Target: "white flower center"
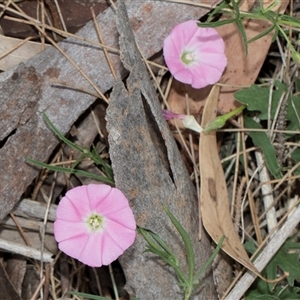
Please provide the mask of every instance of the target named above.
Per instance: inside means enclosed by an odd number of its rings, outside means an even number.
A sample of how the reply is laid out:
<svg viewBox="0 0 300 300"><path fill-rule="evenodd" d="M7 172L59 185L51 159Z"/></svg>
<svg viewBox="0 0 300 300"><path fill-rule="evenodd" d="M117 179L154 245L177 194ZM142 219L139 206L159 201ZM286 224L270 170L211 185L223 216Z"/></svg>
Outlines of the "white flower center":
<svg viewBox="0 0 300 300"><path fill-rule="evenodd" d="M87 225L90 231L95 232L101 230L103 227L104 220L102 216L99 215L94 213L89 216L86 222Z"/></svg>
<svg viewBox="0 0 300 300"><path fill-rule="evenodd" d="M181 54L181 59L184 64L188 65L192 63L195 59L195 56L193 52L190 52L184 51L182 55Z"/></svg>

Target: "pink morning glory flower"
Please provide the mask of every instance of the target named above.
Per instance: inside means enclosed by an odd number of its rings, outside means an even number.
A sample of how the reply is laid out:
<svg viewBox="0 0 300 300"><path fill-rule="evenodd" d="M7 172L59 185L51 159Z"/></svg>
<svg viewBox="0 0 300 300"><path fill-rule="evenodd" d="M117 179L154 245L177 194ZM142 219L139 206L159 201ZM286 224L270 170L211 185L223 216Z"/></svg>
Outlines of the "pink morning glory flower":
<svg viewBox="0 0 300 300"><path fill-rule="evenodd" d="M193 88L199 89L211 84L218 82L227 64L227 59L224 50L225 48L223 40L216 30L212 28L202 28L197 26L198 21L194 20L191 20L177 25L170 34L164 41L163 52L166 64L174 78L183 83L191 84Z"/></svg>
<svg viewBox="0 0 300 300"><path fill-rule="evenodd" d="M77 259L88 266L99 267L103 265L107 265L118 258L125 250L133 244L136 234L136 223L127 199L121 191L104 184L91 184L73 188L67 192L58 205L54 225L54 235L60 250L72 257Z"/></svg>

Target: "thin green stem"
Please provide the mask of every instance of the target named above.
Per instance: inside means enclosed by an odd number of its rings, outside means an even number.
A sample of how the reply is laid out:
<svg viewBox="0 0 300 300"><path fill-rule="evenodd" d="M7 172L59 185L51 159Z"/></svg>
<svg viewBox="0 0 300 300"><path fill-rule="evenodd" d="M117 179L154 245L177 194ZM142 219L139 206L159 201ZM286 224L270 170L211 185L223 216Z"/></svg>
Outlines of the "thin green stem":
<svg viewBox="0 0 300 300"><path fill-rule="evenodd" d="M293 52L294 48L291 42L290 41L290 40L283 29L282 28L282 27L277 24L276 25L277 28L285 39L289 47Z"/></svg>

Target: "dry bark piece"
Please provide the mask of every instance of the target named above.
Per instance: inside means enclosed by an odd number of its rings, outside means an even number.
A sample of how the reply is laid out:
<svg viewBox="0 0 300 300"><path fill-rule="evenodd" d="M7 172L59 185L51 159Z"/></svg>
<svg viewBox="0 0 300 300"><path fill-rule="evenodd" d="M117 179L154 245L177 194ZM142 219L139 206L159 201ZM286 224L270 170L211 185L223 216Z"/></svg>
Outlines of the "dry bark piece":
<svg viewBox="0 0 300 300"><path fill-rule="evenodd" d="M0 152L0 163L3 170L0 175L0 222L20 199L22 194L38 174L38 169L25 163L25 158L27 157L46 162L59 141L45 125L41 113L45 111L50 119L58 129L64 134L69 131L71 126L78 118L94 101L94 97L75 90L53 87L52 79L61 80L79 88L91 89L90 85L68 61L55 48L50 48L31 59L25 63L0 75L1 94L0 107L7 106L5 122L1 123L2 141ZM175 24L186 20L199 18L204 14L205 10L188 5L156 1L137 2L128 0L128 9L132 26L139 44L145 56L149 57L161 50L163 39ZM115 84L102 51L98 48L72 38L60 43L60 47L70 56L95 83L103 93L108 90ZM98 16L98 20L104 40L108 45L117 48L117 35L115 27L115 12L110 7ZM87 39L97 41L98 39L92 21L77 33ZM111 56L115 70L125 74L116 54ZM30 74L30 70L33 70L36 79L33 83L25 74ZM17 86L10 87L15 78L17 73L20 79ZM10 108L11 99L18 99ZM16 109L18 118L13 117ZM15 104L22 104L20 109ZM34 89L38 92L38 96L34 93ZM5 129L5 136L2 129ZM27 91L31 91L30 96ZM22 107L27 107L26 111Z"/></svg>
<svg viewBox="0 0 300 300"><path fill-rule="evenodd" d="M84 26L88 21L92 19L90 10L90 6L94 8L96 15L108 8L108 3L106 0L100 1L95 1L89 4L82 1L59 0L58 3L67 28L68 32L74 33ZM4 35L13 37L24 38L31 36L35 36L37 33L32 26L26 24L20 23L15 22L1 17L0 22L4 32ZM53 26L57 28L62 29L61 22L54 1L50 0L45 0L45 9L48 17L50 17ZM14 1L15 2L21 2L17 4L25 13L33 18L36 18L37 14L38 1L29 0L25 1ZM0 1L0 5L1 3L4 1ZM45 18L47 23L47 19L49 18Z"/></svg>
<svg viewBox="0 0 300 300"><path fill-rule="evenodd" d="M11 282L1 261L0 262L0 299L13 300L22 300L22 299L18 294Z"/></svg>
<svg viewBox="0 0 300 300"><path fill-rule="evenodd" d="M25 299L32 299L32 297L38 288L41 281L39 272L33 267L35 266L30 266L28 265L27 267L25 276L22 289L22 298Z"/></svg>
<svg viewBox="0 0 300 300"><path fill-rule="evenodd" d="M26 271L26 266L27 262L25 258L21 256L17 255L14 255L14 256L7 260L6 272L11 281L19 296L21 296L22 290L22 285L23 281Z"/></svg>
<svg viewBox="0 0 300 300"><path fill-rule="evenodd" d="M24 229L32 231L40 231L43 227L43 223L42 221L38 221L32 220L26 218L18 217L15 216L16 219L19 225ZM3 220L2 224L5 226L12 228L17 229L16 224L11 218L7 217ZM48 222L46 225L45 229L45 233L51 235L52 237L54 232L53 229L53 224L52 222ZM0 234L0 237L2 237L2 231ZM37 202L35 201L34 201L35 203Z"/></svg>
<svg viewBox="0 0 300 300"><path fill-rule="evenodd" d="M125 6L122 1L118 1L117 20L117 26L120 36L121 57L124 65L130 72L125 88L122 82L118 80L112 92L107 113L107 126L109 134L110 155L114 172L116 186L122 190L128 198L135 214L138 225L153 230L171 247L178 256L180 262L186 271L187 267L185 263L186 255L180 238L162 208L162 204L166 205L189 233L195 247L197 270L208 259L210 252L210 244L206 235L199 243L198 238L198 223L196 193L181 159L177 147L168 127L163 118L157 96L136 46L133 34L130 28ZM139 235L134 244L120 259L125 273L127 291L139 299L183 299L174 272L157 257L143 253L146 246L143 238ZM201 291L192 299L216 299L215 289L211 274L207 274L201 287Z"/></svg>
<svg viewBox="0 0 300 300"><path fill-rule="evenodd" d="M0 87L2 95L11 95L10 99L4 99L7 101L1 101L2 103L0 110L1 117L0 126L0 141L2 141L10 135L20 125L24 125L36 112L38 108L38 101L41 96L42 90L41 90L43 81L42 77L37 73L34 67L26 67L22 62L9 79L2 83L0 83Z"/></svg>

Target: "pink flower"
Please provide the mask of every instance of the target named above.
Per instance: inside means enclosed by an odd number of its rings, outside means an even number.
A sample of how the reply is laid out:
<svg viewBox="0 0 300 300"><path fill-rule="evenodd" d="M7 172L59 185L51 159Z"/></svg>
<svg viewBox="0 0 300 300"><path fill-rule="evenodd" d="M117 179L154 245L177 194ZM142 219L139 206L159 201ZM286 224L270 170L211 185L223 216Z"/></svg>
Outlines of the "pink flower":
<svg viewBox="0 0 300 300"><path fill-rule="evenodd" d="M77 259L88 266L99 267L102 265L107 265L118 258L125 250L133 244L136 234L136 223L127 199L121 191L104 184L90 184L83 186L75 187L67 192L58 205L56 215L56 220L54 224L54 235L60 250L72 257Z"/></svg>
<svg viewBox="0 0 300 300"><path fill-rule="evenodd" d="M164 119L168 121L169 120L177 118L181 120L184 120L185 119L187 115L183 114L178 114L173 112L169 110L163 110L162 112Z"/></svg>
<svg viewBox="0 0 300 300"><path fill-rule="evenodd" d="M218 82L227 64L227 59L224 52L224 41L215 29L211 28L202 28L197 26L197 21L191 20L177 25L170 34L164 41L163 51L166 64L173 76L180 82L191 84L193 88L202 88L208 85Z"/></svg>

